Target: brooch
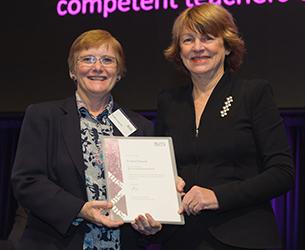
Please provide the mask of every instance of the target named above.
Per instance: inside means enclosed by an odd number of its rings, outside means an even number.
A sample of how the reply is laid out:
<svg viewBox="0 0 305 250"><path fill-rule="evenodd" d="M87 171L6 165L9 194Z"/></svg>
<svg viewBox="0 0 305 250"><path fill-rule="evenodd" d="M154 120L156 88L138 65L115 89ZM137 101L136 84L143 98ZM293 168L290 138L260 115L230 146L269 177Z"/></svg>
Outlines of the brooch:
<svg viewBox="0 0 305 250"><path fill-rule="evenodd" d="M226 101L224 102L224 106L223 106L221 111L220 112L221 117L225 117L229 111L230 110L230 106L232 105L231 103L233 102L233 98L232 96L228 96L227 98L226 96Z"/></svg>

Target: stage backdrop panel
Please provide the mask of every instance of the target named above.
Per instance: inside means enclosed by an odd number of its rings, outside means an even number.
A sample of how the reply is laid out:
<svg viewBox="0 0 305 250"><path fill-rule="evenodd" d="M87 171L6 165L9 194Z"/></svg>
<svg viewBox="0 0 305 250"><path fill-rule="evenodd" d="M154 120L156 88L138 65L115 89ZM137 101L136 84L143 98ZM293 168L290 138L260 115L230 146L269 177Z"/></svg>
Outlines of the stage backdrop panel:
<svg viewBox="0 0 305 250"><path fill-rule="evenodd" d="M71 42L81 33L90 29L107 29L120 40L126 52L128 74L117 85L114 90L115 97L121 104L137 110L153 110L156 106L156 96L161 89L184 83L186 77L176 71L174 66L164 60L163 51L170 43L172 24L179 13L187 7L209 1L197 0L39 0L32 1L4 1L1 5L1 16L2 30L1 34L2 54L0 62L2 75L1 79L0 104L0 111L24 111L25 107L31 103L64 97L71 94L75 88L74 84L69 78L66 60ZM280 108L305 107L305 73L304 69L305 61L305 31L304 27L305 19L305 0L210 0L209 2L220 3L233 13L247 46L247 52L241 75L251 78L264 78L270 81L273 87L276 101Z"/></svg>

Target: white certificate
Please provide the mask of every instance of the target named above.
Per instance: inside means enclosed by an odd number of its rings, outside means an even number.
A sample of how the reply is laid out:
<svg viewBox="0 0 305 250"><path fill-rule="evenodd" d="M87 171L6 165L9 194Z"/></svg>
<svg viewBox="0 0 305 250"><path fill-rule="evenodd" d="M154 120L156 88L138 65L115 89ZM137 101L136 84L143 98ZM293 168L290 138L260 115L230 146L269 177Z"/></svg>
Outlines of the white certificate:
<svg viewBox="0 0 305 250"><path fill-rule="evenodd" d="M119 219L128 222L133 221L138 215L148 213L152 215L154 219L165 224L184 224L184 216L177 213L181 202L180 195L176 190L176 181L177 173L173 147L172 140L170 137L103 137L103 153L108 200L114 205L110 212L111 219Z"/></svg>

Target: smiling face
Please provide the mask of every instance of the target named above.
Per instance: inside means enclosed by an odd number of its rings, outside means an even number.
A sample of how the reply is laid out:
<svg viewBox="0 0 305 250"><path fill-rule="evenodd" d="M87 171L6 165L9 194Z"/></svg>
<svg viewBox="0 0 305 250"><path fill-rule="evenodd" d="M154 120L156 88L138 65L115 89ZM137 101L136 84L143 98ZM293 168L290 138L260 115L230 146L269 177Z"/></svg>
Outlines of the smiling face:
<svg viewBox="0 0 305 250"><path fill-rule="evenodd" d="M223 38L207 34L202 34L187 30L184 30L181 35L179 43L180 47L180 56L184 65L192 75L203 75L201 76L207 75L211 77L224 73L224 66L225 56L229 54L229 51L225 49L224 44Z"/></svg>
<svg viewBox="0 0 305 250"><path fill-rule="evenodd" d="M99 59L94 63L90 63L80 60L88 56L94 56L98 59L108 57L112 58L116 58L116 55L112 47L105 44L97 48L91 48L80 51L77 56L77 61L75 65L74 71L75 72L71 73L73 78L75 78L77 85L77 91L79 95L83 98L90 99L96 98L100 99L106 97L110 92L118 79L118 67L116 62L110 65L102 64Z"/></svg>

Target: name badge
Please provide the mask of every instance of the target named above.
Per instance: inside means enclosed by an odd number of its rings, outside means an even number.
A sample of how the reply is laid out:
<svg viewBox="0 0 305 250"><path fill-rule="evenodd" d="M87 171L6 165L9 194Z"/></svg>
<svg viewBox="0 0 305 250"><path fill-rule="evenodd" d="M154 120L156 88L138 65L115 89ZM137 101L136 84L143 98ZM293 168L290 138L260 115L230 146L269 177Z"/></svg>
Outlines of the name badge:
<svg viewBox="0 0 305 250"><path fill-rule="evenodd" d="M131 134L137 130L137 129L132 123L129 119L121 110L122 109L119 109L117 110L108 116L108 117L111 121L118 129L123 135L123 136L127 137Z"/></svg>

